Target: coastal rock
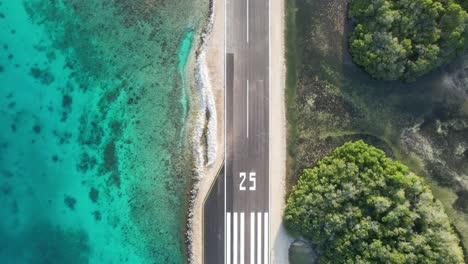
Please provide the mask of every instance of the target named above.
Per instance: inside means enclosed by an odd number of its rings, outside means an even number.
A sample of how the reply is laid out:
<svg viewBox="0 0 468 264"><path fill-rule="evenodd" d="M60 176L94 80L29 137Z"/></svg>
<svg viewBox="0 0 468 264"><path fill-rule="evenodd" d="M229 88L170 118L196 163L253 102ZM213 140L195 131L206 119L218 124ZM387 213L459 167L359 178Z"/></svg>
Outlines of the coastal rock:
<svg viewBox="0 0 468 264"><path fill-rule="evenodd" d="M290 245L289 252L289 260L290 264L314 264L316 263L317 255L316 253L311 246L307 241L301 239L297 239Z"/></svg>

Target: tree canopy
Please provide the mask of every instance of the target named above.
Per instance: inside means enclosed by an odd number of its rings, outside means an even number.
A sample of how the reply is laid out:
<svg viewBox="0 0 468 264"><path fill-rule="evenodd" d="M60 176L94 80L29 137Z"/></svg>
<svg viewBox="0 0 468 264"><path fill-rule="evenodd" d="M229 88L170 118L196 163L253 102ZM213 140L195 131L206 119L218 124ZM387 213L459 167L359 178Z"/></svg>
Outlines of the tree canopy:
<svg viewBox="0 0 468 264"><path fill-rule="evenodd" d="M349 48L355 63L361 66L374 78L386 80L413 80L439 67L451 59L460 51L464 49L467 32L468 14L460 5L452 0L351 0L348 12L348 16L355 22L355 26L349 37Z"/></svg>
<svg viewBox="0 0 468 264"><path fill-rule="evenodd" d="M361 141L349 142L336 149L333 154L322 159L315 168L305 170L289 196L284 217L286 228L295 234L300 235L311 241L319 252L319 263L463 263L463 255L458 239L440 202L435 200L428 186L423 183L422 179L410 172L406 166L385 156L384 152Z"/></svg>

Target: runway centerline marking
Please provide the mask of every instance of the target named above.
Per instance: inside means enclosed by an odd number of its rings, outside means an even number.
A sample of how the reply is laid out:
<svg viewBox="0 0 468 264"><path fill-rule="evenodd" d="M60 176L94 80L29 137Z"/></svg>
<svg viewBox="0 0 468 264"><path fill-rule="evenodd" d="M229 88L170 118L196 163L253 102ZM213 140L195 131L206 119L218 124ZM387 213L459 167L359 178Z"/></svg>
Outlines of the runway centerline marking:
<svg viewBox="0 0 468 264"><path fill-rule="evenodd" d="M247 3L246 10L247 16L246 14L247 19L246 32L246 42L249 43L249 0L246 0L246 5Z"/></svg>
<svg viewBox="0 0 468 264"><path fill-rule="evenodd" d="M247 126L246 136L248 139L249 135L249 80L247 80L246 93L246 98L247 96L246 103L246 116L247 124L246 128Z"/></svg>

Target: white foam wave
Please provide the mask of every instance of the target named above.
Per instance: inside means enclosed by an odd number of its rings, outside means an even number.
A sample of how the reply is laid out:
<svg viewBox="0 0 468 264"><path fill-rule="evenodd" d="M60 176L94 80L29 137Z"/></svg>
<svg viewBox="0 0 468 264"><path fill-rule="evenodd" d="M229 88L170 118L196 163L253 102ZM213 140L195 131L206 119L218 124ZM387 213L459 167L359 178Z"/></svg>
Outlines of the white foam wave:
<svg viewBox="0 0 468 264"><path fill-rule="evenodd" d="M197 58L196 68L195 70L196 84L198 91L198 110L195 119L195 127L193 131L193 139L196 162L198 173L202 170L203 167L212 165L216 159L217 153L217 118L215 101L213 96L209 71L207 65L205 47L213 27L214 13L214 0L211 5L211 10L207 25L202 35L202 43ZM204 139L203 134L206 127L206 142L201 142Z"/></svg>
<svg viewBox="0 0 468 264"><path fill-rule="evenodd" d="M210 14L207 20L207 23L201 35L201 42L197 51L195 72L196 90L198 96L196 104L198 107L195 111L194 121L195 123L192 132L192 136L196 168L194 179L194 185L190 194L190 203L187 221L186 243L188 256L188 264L194 263L192 243L194 210L195 200L198 194L199 186L199 182L205 170L206 166L212 165L216 159L217 153L217 118L215 101L213 96L210 77L205 55L206 43L210 37L212 31L214 18L214 8L215 0L210 0ZM206 130L205 138L203 134ZM206 143L202 141L206 139Z"/></svg>

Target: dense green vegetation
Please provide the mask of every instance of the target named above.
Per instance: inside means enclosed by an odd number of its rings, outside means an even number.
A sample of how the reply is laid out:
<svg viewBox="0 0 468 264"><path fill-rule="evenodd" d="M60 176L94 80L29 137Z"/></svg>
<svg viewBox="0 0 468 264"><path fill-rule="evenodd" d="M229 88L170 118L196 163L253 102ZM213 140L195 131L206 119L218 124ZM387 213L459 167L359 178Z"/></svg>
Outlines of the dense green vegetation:
<svg viewBox="0 0 468 264"><path fill-rule="evenodd" d="M333 154L322 159L315 168L305 170L289 197L285 214L285 226L295 234L299 234L312 241L319 252L319 262L332 263L463 263L463 254L458 240L440 203L435 200L428 186L417 176L410 172L406 166L385 156L384 152L361 141L349 142L334 150Z"/></svg>
<svg viewBox="0 0 468 264"><path fill-rule="evenodd" d="M444 64L464 48L467 29L468 14L460 5L451 0L352 0L349 7L348 15L355 23L355 27L349 38L349 48L355 63L363 67L374 78L386 80L413 80L435 69Z"/></svg>

